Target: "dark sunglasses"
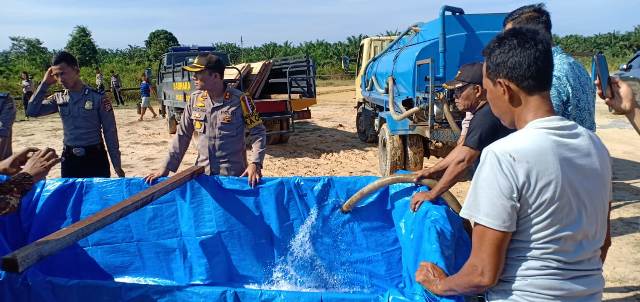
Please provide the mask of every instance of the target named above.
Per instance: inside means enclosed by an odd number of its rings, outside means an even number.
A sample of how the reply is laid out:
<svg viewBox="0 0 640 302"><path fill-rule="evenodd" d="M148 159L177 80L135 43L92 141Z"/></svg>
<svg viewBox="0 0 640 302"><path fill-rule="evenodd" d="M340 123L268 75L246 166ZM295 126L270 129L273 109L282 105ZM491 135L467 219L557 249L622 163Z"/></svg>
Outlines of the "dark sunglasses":
<svg viewBox="0 0 640 302"><path fill-rule="evenodd" d="M466 84L464 85L454 89L453 94L455 99L456 98L460 98L461 96L464 92L471 84Z"/></svg>

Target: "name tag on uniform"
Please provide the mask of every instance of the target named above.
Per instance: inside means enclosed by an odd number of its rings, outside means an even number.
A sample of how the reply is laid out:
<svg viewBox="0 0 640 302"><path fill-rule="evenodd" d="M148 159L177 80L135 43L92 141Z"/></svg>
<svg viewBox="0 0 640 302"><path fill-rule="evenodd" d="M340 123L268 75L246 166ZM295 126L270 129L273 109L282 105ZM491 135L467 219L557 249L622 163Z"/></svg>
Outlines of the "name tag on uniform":
<svg viewBox="0 0 640 302"><path fill-rule="evenodd" d="M84 106L85 109L88 110L92 110L93 108L93 102L90 100L86 100Z"/></svg>

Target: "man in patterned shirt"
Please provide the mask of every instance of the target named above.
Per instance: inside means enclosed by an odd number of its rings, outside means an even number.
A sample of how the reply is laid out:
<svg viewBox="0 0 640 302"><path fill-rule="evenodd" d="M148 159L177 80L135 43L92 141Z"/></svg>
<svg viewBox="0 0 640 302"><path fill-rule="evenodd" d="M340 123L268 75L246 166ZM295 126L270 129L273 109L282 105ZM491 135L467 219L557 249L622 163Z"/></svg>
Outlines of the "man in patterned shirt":
<svg viewBox="0 0 640 302"><path fill-rule="evenodd" d="M0 184L0 215L4 215L16 211L19 207L21 198L30 190L33 185L40 180L44 179L52 167L59 163L60 159L54 150L50 148L40 150L36 148L27 148L0 162L0 174L11 175L8 180Z"/></svg>
<svg viewBox="0 0 640 302"><path fill-rule="evenodd" d="M550 91L551 99L556 114L573 121L585 128L595 132L596 127L595 120L595 88L589 75L582 65L573 58L567 54L558 46L552 47L554 66L552 87ZM545 8L544 4L535 4L521 7L508 14L503 23L505 31L511 27L522 26L535 27L551 35L551 31L552 25L549 13Z"/></svg>

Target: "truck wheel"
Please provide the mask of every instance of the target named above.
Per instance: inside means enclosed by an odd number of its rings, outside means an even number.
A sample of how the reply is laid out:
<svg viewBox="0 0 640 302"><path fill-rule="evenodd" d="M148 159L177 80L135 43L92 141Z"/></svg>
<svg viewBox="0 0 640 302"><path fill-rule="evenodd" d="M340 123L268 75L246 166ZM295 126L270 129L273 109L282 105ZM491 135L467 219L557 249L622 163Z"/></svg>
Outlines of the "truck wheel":
<svg viewBox="0 0 640 302"><path fill-rule="evenodd" d="M168 122L168 126L169 134L175 134L177 131L177 121L174 115L169 115L167 119Z"/></svg>
<svg viewBox="0 0 640 302"><path fill-rule="evenodd" d="M371 110L367 109L363 105L358 108L356 118L356 126L358 137L362 142L369 143L375 142L376 138L376 132L374 128L374 121L373 114Z"/></svg>
<svg viewBox="0 0 640 302"><path fill-rule="evenodd" d="M281 121L281 126L280 130L283 131L287 131L289 130L291 121L287 119L288 120L285 120ZM287 143L290 137L290 133L281 133L280 136L279 143L283 144Z"/></svg>
<svg viewBox="0 0 640 302"><path fill-rule="evenodd" d="M378 137L378 151L380 174L384 177L388 176L403 168L404 162L404 150L401 137L398 135L392 135L386 123L385 122L380 129Z"/></svg>
<svg viewBox="0 0 640 302"><path fill-rule="evenodd" d="M269 121L264 121L264 125L267 131L267 132L276 131L280 131L280 120L267 120ZM280 134L267 134L267 145L271 145L278 144L280 141Z"/></svg>
<svg viewBox="0 0 640 302"><path fill-rule="evenodd" d="M421 170L423 166L424 156L424 147L423 140L422 136L418 135L406 135L405 138L405 169L412 171L417 171Z"/></svg>

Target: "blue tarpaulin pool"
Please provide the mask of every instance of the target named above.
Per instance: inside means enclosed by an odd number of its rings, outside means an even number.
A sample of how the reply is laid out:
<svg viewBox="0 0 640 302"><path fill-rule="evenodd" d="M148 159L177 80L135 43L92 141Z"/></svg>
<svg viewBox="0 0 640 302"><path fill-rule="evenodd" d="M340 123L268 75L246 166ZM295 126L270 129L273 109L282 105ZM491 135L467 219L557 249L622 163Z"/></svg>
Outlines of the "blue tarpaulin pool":
<svg viewBox="0 0 640 302"><path fill-rule="evenodd" d="M425 203L416 214L408 210L410 195L425 188L409 184L393 185L365 199L350 214L342 214L338 207L353 194L377 178L371 177L315 177L265 178L257 189L248 188L245 178L200 176L143 208L40 262L20 275L0 271L0 300L5 301L392 301L458 301L460 297L436 297L425 291L414 280L415 271L421 261L435 262L449 274L457 272L470 254L470 242L459 217L443 203ZM148 187L141 179L50 179L37 185L23 200L20 211L0 218L0 254L6 254L137 193Z"/></svg>

